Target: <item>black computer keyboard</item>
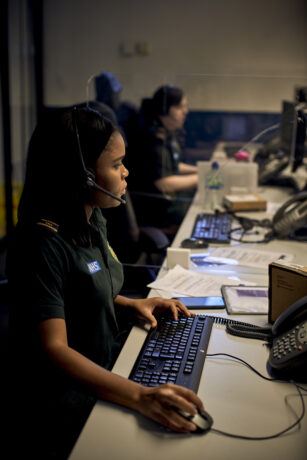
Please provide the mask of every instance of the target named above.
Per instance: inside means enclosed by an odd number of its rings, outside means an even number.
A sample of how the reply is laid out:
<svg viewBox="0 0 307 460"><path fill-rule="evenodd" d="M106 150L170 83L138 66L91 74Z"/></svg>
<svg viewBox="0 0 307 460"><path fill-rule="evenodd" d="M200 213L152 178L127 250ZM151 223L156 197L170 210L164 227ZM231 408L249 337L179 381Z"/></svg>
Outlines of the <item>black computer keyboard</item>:
<svg viewBox="0 0 307 460"><path fill-rule="evenodd" d="M213 319L207 316L198 315L191 317L180 316L176 322L169 314L164 314L158 318L158 326L150 331L129 377L132 380L146 386L156 386L166 383L174 383L185 387L191 389L196 392L198 388L203 368L213 322Z"/></svg>
<svg viewBox="0 0 307 460"><path fill-rule="evenodd" d="M203 239L211 243L215 243L219 244L224 243L228 244L230 241L230 234L232 218L230 214L224 213L211 214L207 213L199 213L196 217L191 237L198 239Z"/></svg>
<svg viewBox="0 0 307 460"><path fill-rule="evenodd" d="M156 386L166 383L174 383L185 387L197 392L202 374L212 329L214 323L218 327L226 326L226 330L233 325L239 325L241 328L246 326L250 329L255 328L256 333L258 327L252 324L247 323L220 316L210 316L199 314L189 318L181 314L176 322L170 314L165 313L157 316L158 324L156 328L149 331L143 346L139 354L129 377L128 378L145 386ZM233 330L228 330L228 332L234 335L241 335Z"/></svg>

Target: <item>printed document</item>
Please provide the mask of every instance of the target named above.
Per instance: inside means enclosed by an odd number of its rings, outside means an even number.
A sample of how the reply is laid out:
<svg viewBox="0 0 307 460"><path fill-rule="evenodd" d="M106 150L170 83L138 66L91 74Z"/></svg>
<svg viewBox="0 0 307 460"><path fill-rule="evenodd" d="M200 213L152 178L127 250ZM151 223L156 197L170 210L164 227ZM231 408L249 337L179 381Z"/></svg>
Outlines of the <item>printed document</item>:
<svg viewBox="0 0 307 460"><path fill-rule="evenodd" d="M287 253L267 251L263 251L255 249L245 249L240 248L230 247L225 248L219 247L212 251L208 257L206 257L206 262L214 262L218 263L219 261L229 265L240 265L250 267L263 268L267 268L270 263L274 261L281 260L289 262L293 259L293 255Z"/></svg>
<svg viewBox="0 0 307 460"><path fill-rule="evenodd" d="M225 284L230 285L238 285L243 283L236 278L236 279L224 277L216 275L211 275L200 273L185 269L178 265L177 265L164 276L147 285L149 287L158 290L166 291L174 296L210 296L208 295L217 296L221 295L221 286Z"/></svg>

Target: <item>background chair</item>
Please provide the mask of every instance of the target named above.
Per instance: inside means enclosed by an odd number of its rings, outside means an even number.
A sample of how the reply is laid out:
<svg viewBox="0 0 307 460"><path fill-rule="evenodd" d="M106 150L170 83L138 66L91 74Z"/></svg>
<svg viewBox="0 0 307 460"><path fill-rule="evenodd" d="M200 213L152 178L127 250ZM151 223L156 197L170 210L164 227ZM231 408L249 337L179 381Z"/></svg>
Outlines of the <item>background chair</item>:
<svg viewBox="0 0 307 460"><path fill-rule="evenodd" d="M139 226L129 192L126 192L126 205L121 205L115 208L103 209L102 212L107 220L107 228L108 240L115 252L117 256L124 266L125 278L124 285L121 294L136 297L146 297L149 291L147 284L155 280L158 271L166 255L166 248L169 246L170 242L166 235L158 228L151 226Z"/></svg>
<svg viewBox="0 0 307 460"><path fill-rule="evenodd" d="M180 214L185 215L193 199L192 195L190 196L174 197L157 193L150 193L139 190L131 190L130 193L136 216L139 225L144 226L153 225L154 221L157 226L157 220L156 216L167 216L165 224L156 227L165 234L171 244L181 224L177 215L176 209L178 208ZM174 217L169 211L170 207L173 209ZM172 223L167 222L168 218Z"/></svg>

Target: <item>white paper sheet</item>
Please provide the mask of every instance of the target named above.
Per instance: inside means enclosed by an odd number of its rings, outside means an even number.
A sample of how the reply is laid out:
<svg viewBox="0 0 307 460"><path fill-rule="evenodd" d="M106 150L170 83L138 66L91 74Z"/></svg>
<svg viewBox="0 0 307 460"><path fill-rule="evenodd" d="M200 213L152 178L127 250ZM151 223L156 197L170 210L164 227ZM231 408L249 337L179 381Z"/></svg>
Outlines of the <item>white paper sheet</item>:
<svg viewBox="0 0 307 460"><path fill-rule="evenodd" d="M161 290L173 293L177 295L198 296L221 295L221 286L225 284L230 285L237 285L242 284L242 281L236 279L224 277L216 275L211 275L200 273L185 269L178 265L176 265L173 269L169 270L167 274L162 278L160 278L149 284L148 287L158 290Z"/></svg>
<svg viewBox="0 0 307 460"><path fill-rule="evenodd" d="M207 262L215 262L229 260L228 265L236 264L241 265L249 267L266 268L272 262L281 259L289 262L294 259L292 254L266 251L262 251L255 249L244 249L240 248L230 247L225 248L219 247L212 251L210 255L206 259Z"/></svg>

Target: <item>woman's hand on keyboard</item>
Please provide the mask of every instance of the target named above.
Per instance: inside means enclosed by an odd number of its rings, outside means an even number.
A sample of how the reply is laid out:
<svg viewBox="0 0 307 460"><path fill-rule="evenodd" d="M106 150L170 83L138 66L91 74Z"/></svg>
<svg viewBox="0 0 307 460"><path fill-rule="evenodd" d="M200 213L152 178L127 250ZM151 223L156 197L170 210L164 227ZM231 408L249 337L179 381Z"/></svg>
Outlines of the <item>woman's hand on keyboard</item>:
<svg viewBox="0 0 307 460"><path fill-rule="evenodd" d="M138 411L143 414L173 431L184 433L195 431L196 427L194 424L187 420L178 413L178 411L186 412L194 415L197 413L197 409L202 410L204 409L202 402L196 394L191 390L177 385L169 384L165 384L157 387L142 387L140 398L139 397Z"/></svg>
<svg viewBox="0 0 307 460"><path fill-rule="evenodd" d="M153 298L139 299L129 299L131 302L129 306L133 308L137 317L146 321L150 323L153 328L157 326L157 321L153 314L163 312L168 310L173 314L174 319L178 320L178 314L181 313L188 317L193 315L181 301L174 299L163 299L159 297L151 297Z"/></svg>

